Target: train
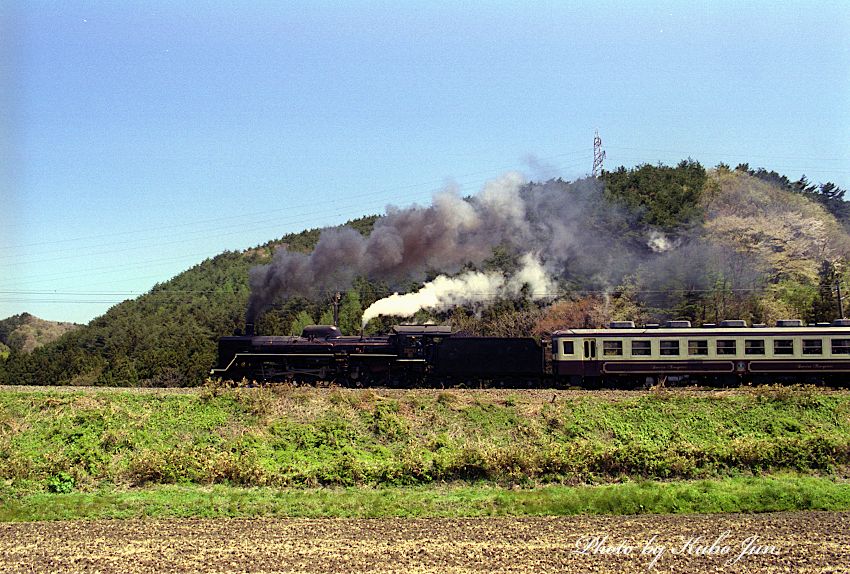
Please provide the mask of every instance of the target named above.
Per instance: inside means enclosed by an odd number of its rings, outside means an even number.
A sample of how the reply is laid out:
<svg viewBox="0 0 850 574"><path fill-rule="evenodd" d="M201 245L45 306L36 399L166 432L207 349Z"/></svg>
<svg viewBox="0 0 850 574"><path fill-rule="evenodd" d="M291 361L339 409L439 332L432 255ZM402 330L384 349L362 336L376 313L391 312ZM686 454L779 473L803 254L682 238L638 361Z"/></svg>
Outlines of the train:
<svg viewBox="0 0 850 574"><path fill-rule="evenodd" d="M656 385L700 384L725 386L787 382L844 386L850 372L850 319L838 319L831 323L805 324L799 320L779 320L775 326L749 325L743 320L729 320L693 328L688 320L636 326L632 321L614 321L605 329L576 328L555 331L545 342L529 337L482 337L465 335L443 325L397 325L386 335L366 336L345 336L333 325L306 326L300 336L257 336L249 324L245 333L219 338L217 364L209 371L212 378L236 381L388 387L448 386L467 387L536 387L631 388Z"/></svg>
<svg viewBox="0 0 850 574"><path fill-rule="evenodd" d="M210 370L210 376L227 380L280 381L296 383L332 383L344 386L371 386L408 387L434 385L459 386L477 384L528 385L539 384L545 366L540 343L533 338L471 337L452 332L451 328L443 325L395 325L389 334L374 336L345 336L333 325L306 326L300 336L255 336L249 324L246 334L223 337L219 340L217 366Z"/></svg>

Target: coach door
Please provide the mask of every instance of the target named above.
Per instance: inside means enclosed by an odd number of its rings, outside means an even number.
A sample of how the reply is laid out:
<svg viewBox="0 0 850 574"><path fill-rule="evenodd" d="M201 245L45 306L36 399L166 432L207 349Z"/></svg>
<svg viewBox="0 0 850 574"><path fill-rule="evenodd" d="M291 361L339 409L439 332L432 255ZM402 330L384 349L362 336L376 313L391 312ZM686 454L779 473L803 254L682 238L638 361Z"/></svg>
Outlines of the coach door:
<svg viewBox="0 0 850 574"><path fill-rule="evenodd" d="M584 360L596 360L596 340L584 340Z"/></svg>

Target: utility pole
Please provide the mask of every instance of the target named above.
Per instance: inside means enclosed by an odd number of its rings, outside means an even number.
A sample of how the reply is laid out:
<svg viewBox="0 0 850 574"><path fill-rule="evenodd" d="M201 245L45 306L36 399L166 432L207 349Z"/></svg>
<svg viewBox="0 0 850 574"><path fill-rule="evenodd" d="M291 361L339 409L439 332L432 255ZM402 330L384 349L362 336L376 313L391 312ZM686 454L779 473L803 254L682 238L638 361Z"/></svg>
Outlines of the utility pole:
<svg viewBox="0 0 850 574"><path fill-rule="evenodd" d="M602 141L596 129L594 140L594 154L592 176L596 179L601 173L601 172L606 153L602 148Z"/></svg>
<svg viewBox="0 0 850 574"><path fill-rule="evenodd" d="M844 319L843 302L841 290L840 282L836 282L837 297L838 303L839 319Z"/></svg>
<svg viewBox="0 0 850 574"><path fill-rule="evenodd" d="M338 290L334 295L333 302L333 322L334 326L339 327L339 309L341 298L341 294Z"/></svg>

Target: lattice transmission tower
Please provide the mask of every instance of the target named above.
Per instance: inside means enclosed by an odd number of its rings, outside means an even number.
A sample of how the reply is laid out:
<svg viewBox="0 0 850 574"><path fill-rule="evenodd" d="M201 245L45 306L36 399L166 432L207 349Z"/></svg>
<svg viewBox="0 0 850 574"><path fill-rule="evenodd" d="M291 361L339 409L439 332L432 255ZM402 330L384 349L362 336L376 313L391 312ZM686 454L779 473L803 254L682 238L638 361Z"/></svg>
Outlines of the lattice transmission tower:
<svg viewBox="0 0 850 574"><path fill-rule="evenodd" d="M596 129L594 140L594 154L592 175L594 178L598 177L601 173L603 162L606 156L606 152L602 148L602 141Z"/></svg>

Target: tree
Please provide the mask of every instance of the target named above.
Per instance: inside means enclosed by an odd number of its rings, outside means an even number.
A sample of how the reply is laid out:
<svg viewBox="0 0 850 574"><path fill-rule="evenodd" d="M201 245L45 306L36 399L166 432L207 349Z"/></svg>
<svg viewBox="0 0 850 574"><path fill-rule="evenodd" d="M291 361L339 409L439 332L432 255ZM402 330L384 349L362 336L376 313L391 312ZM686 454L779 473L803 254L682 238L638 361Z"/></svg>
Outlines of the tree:
<svg viewBox="0 0 850 574"><path fill-rule="evenodd" d="M302 310L296 316L291 325L289 331L289 335L300 335L306 326L315 324L315 319L306 310Z"/></svg>
<svg viewBox="0 0 850 574"><path fill-rule="evenodd" d="M324 310L320 316L317 324L322 325L334 325L333 311L333 307L329 307Z"/></svg>
<svg viewBox="0 0 850 574"><path fill-rule="evenodd" d="M805 188L802 193L814 201L820 204L837 219L846 225L850 222L850 203L844 200L845 190L830 181L816 186L812 185Z"/></svg>
<svg viewBox="0 0 850 574"><path fill-rule="evenodd" d="M811 310L807 318L808 322L830 322L838 316L838 304L836 296L835 287L837 280L837 275L835 263L825 260L822 263L819 274L818 293L813 302Z"/></svg>
<svg viewBox="0 0 850 574"><path fill-rule="evenodd" d="M603 298L596 296L589 296L577 300L559 301L553 304L542 313L533 329L533 333L538 336L548 335L557 330L571 328L598 328L606 326L611 320L611 310Z"/></svg>
<svg viewBox="0 0 850 574"><path fill-rule="evenodd" d="M765 304L776 308L776 312L765 322L771 322L777 319L798 318L807 318L818 294L817 286L809 283L789 279L772 285L767 294Z"/></svg>
<svg viewBox="0 0 850 574"><path fill-rule="evenodd" d="M613 172L603 172L602 177L605 183L605 197L610 200L624 204L633 211L642 213L642 223L668 230L673 230L687 224L694 223L701 217L702 212L699 201L707 178L705 169L696 161L690 159L681 161L675 168L660 164L656 166L644 164L632 169L621 167Z"/></svg>
<svg viewBox="0 0 850 574"><path fill-rule="evenodd" d="M361 329L363 311L357 291L347 291L343 297L339 309L339 327L342 333L348 335L354 335L359 333Z"/></svg>

